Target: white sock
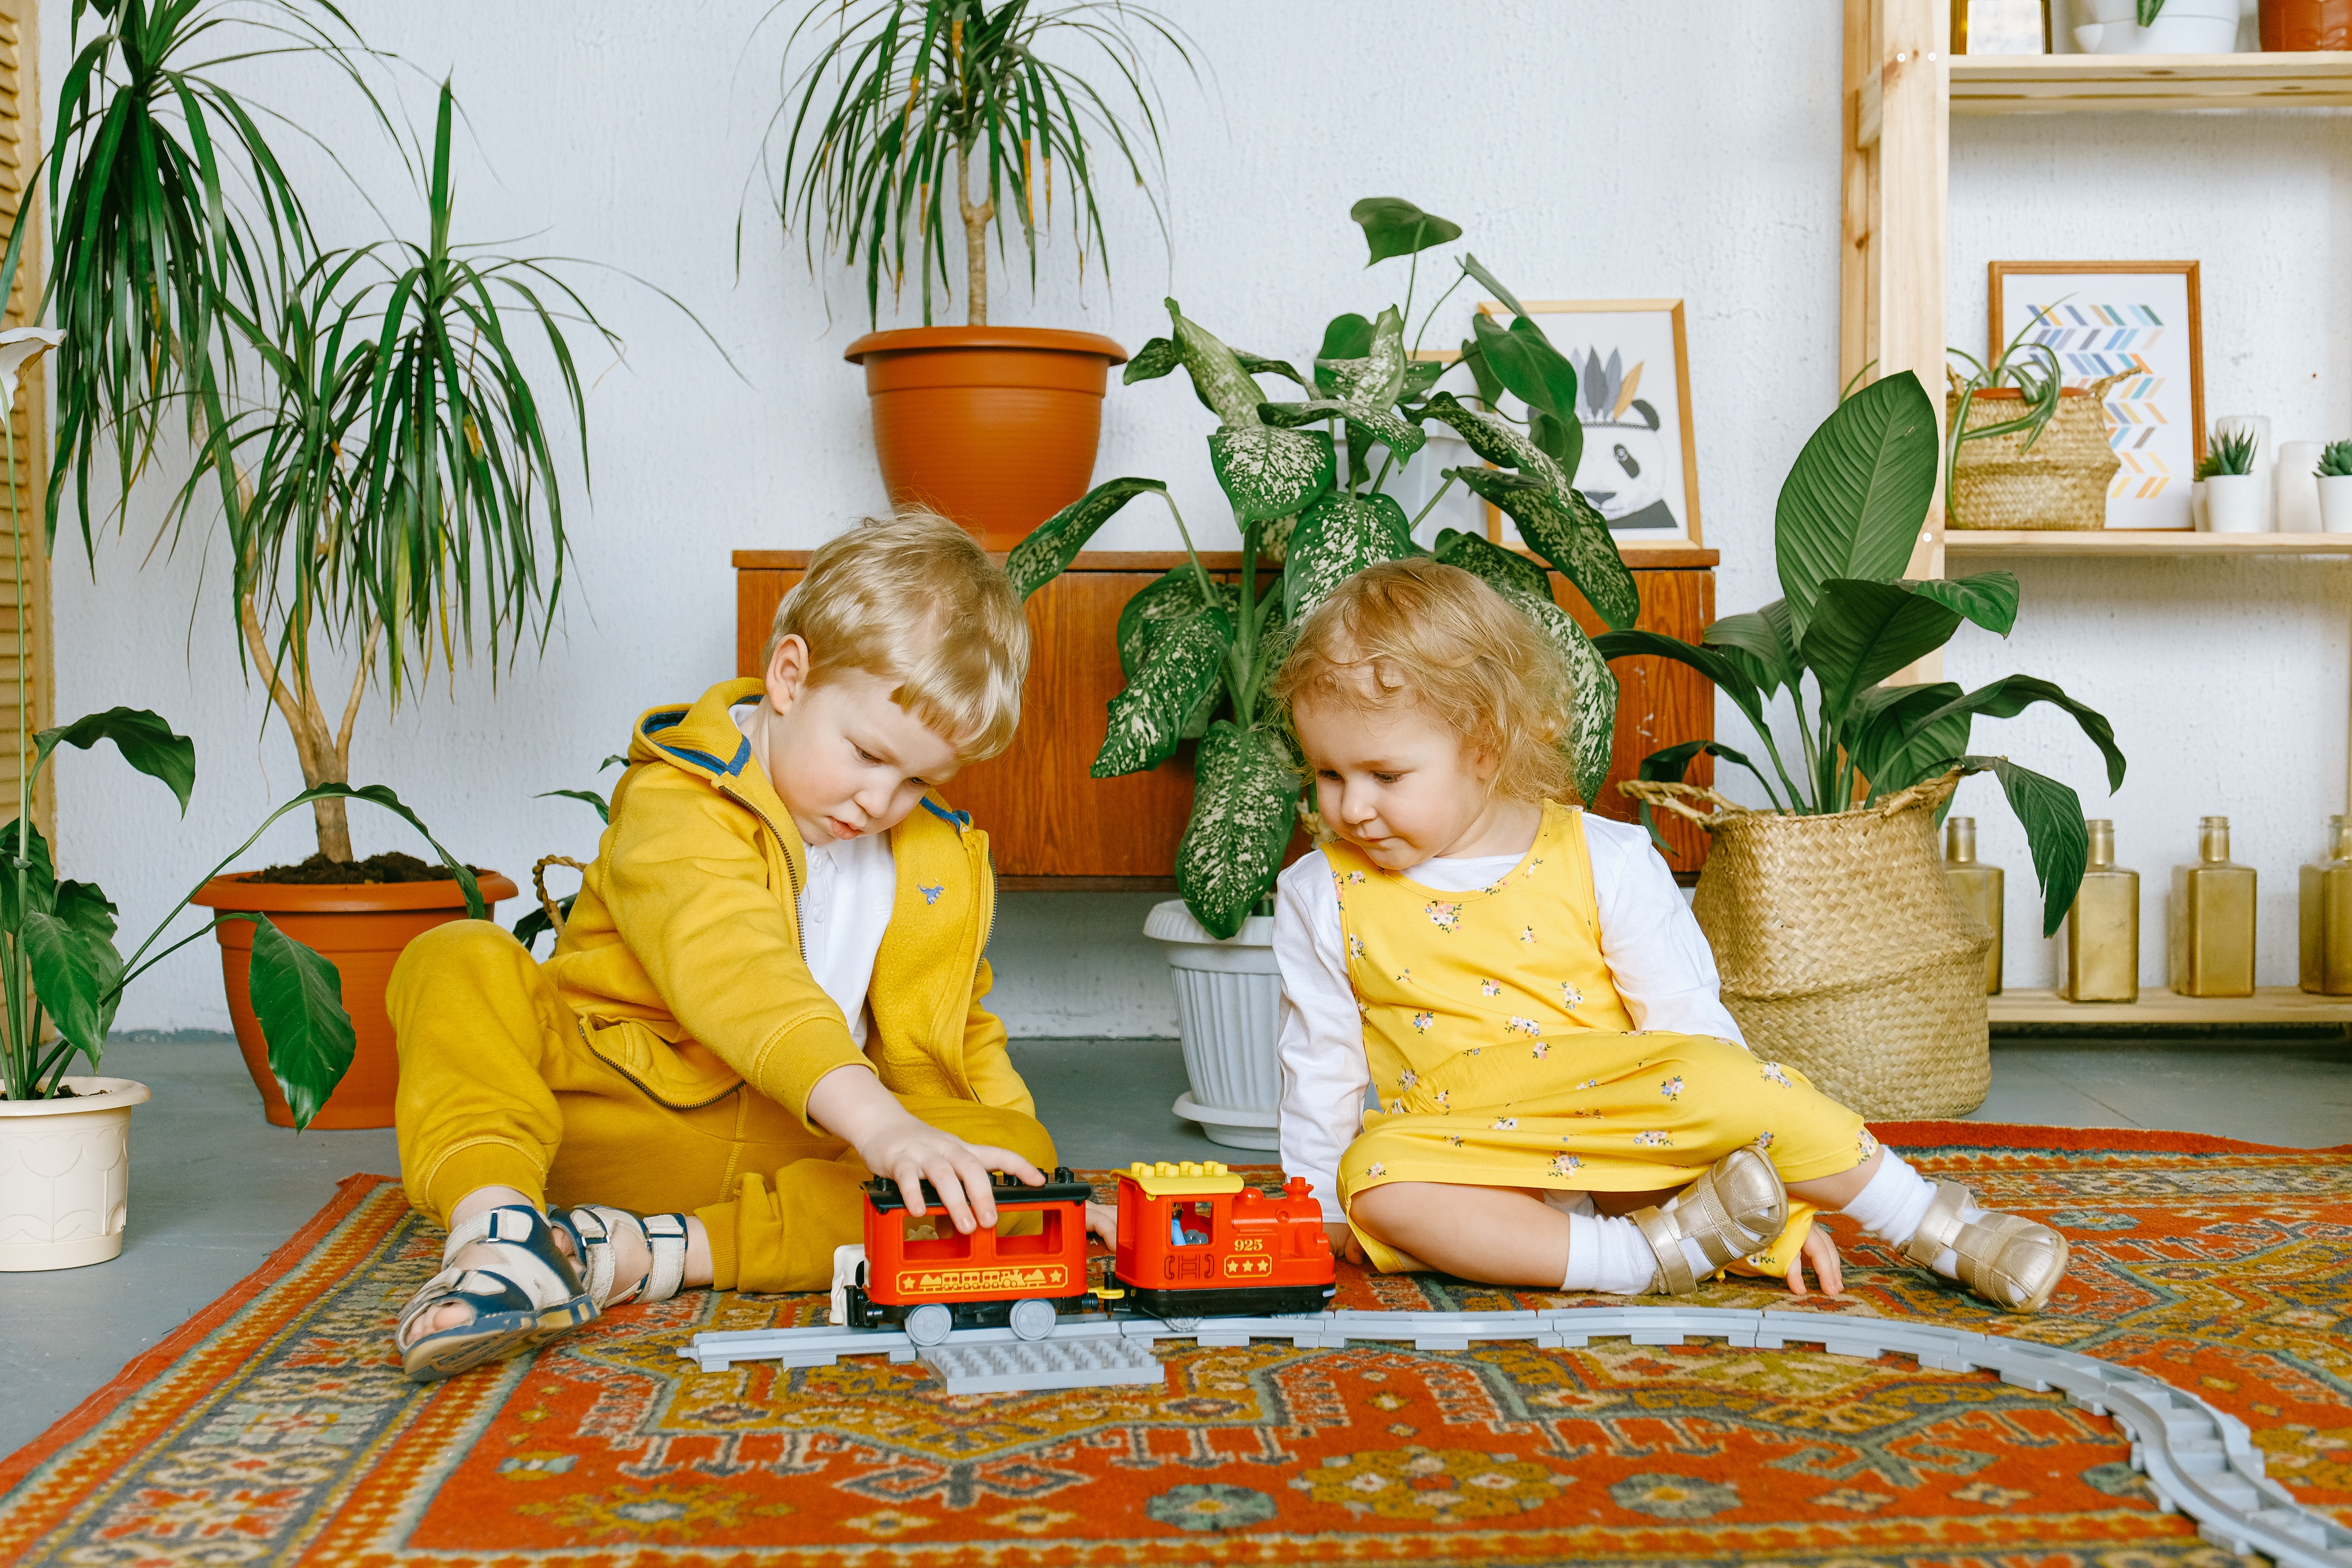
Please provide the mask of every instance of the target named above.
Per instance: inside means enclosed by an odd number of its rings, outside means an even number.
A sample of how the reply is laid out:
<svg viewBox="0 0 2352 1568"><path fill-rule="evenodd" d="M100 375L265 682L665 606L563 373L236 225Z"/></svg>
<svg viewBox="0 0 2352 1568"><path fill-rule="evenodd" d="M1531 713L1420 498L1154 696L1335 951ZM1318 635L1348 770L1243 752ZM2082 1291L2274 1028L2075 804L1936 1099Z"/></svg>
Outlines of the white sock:
<svg viewBox="0 0 2352 1568"><path fill-rule="evenodd" d="M1587 1192L1557 1191L1546 1189L1540 1193L1541 1199L1547 1205L1570 1215L1594 1215L1597 1211L1591 1194Z"/></svg>
<svg viewBox="0 0 2352 1568"><path fill-rule="evenodd" d="M1644 1292L1656 1270L1655 1257L1640 1229L1631 1219L1570 1212L1568 1215L1570 1229L1569 1256L1562 1289L1570 1291L1592 1291L1628 1295Z"/></svg>
<svg viewBox="0 0 2352 1568"><path fill-rule="evenodd" d="M1890 1150L1883 1152L1881 1165L1862 1192L1840 1212L1853 1219L1870 1235L1905 1247L1916 1234L1935 1196L1936 1186ZM1947 1247L1932 1265L1934 1271L1946 1278L1958 1279L1958 1253ZM1985 1210L1965 1205L1959 1214L1963 1225L1982 1219Z"/></svg>

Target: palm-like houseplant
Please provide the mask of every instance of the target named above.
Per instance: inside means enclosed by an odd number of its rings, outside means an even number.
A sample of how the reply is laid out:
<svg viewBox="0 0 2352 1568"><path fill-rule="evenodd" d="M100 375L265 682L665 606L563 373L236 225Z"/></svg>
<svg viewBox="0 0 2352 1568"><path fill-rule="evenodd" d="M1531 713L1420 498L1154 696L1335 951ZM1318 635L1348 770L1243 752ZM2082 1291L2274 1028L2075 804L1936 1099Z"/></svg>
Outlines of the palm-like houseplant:
<svg viewBox="0 0 2352 1568"><path fill-rule="evenodd" d="M822 0L803 11L785 42L773 203L787 239L796 231L813 272L821 247L862 268L870 324L877 324L884 289L897 300L913 267L923 327L862 337L846 353L866 368L880 467L894 500L932 503L1001 547L1084 490L1092 473L1105 371L1125 357L1118 344L1097 334L991 324L989 237L1018 236L1034 289L1041 239L1052 232L1057 164L1079 268L1092 256L1108 267L1108 242L1096 193L1105 174L1121 174L1148 195L1162 169L1160 118L1145 50L1165 47L1189 70L1192 63L1183 33L1154 10L1120 0L1005 0L992 7L980 0ZM961 284L965 326L934 326L934 301ZM1083 70L1055 57L1066 48L1089 63Z"/></svg>
<svg viewBox="0 0 2352 1568"><path fill-rule="evenodd" d="M1107 481L1045 522L1011 552L1006 567L1025 596L1061 573L1107 520L1137 495L1160 495L1175 519L1190 561L1140 590L1121 613L1117 641L1128 687L1113 702L1094 775L1110 777L1159 766L1185 738L1197 738L1195 805L1177 855L1178 887L1199 923L1218 938L1231 937L1269 891L1299 814L1300 775L1263 694L1298 621L1347 574L1379 562L1422 553L1402 506L1382 489L1424 444L1427 421L1450 426L1489 465L1445 471L1513 516L1526 540L1574 584L1610 626L1631 627L1639 611L1638 591L1598 510L1569 484L1580 447L1574 369L1475 257L1463 255L1448 293L1475 279L1515 312L1508 327L1482 315L1453 362L1412 358L1405 335L1420 252L1460 237L1460 227L1396 198L1360 201L1350 215L1364 227L1372 262L1412 256L1403 307L1332 320L1307 374L1281 360L1231 349L1170 303L1172 332L1144 346L1125 374L1130 384L1182 370L1219 423L1206 437L1210 463L1244 540L1239 580L1218 583L1205 570L1163 481L1131 477ZM1556 640L1577 675L1578 704L1570 740L1578 787L1589 800L1607 773L1617 685L1596 647L1553 601L1544 566L1475 535L1445 530L1433 554L1484 576ZM1459 365L1490 407L1475 408L1439 384ZM1488 410L1507 390L1529 408L1525 425ZM1344 428L1350 458L1344 470L1336 459L1334 435ZM1287 397L1270 397L1260 377L1291 383ZM1263 566L1276 563L1279 579L1261 582Z"/></svg>

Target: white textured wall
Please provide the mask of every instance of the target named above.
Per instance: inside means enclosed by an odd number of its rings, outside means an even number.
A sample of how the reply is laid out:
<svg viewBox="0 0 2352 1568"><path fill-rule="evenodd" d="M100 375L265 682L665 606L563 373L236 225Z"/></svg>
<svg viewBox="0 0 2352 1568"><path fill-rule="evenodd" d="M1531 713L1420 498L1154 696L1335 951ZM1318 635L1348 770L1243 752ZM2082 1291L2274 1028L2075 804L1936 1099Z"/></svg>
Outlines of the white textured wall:
<svg viewBox="0 0 2352 1568"><path fill-rule="evenodd" d="M1720 0L1426 4L1162 0L1198 39L1212 86L1170 81L1171 259L1132 195L1110 193L1118 297L1049 254L1038 296L999 281L997 320L1103 330L1132 346L1164 329L1163 293L1230 341L1268 353L1310 354L1328 316L1396 300L1402 267L1366 273L1347 205L1360 195L1402 194L1464 224L1466 244L1527 298L1685 297L1704 509L1727 612L1773 596L1769 522L1780 476L1836 393L1837 8L1787 5L1724 41ZM689 303L742 368L740 381L667 307L613 276L585 273L587 292L629 341L625 364L591 353L595 494L573 499L577 558L548 657L468 671L362 723L354 777L394 784L467 858L519 874L539 855L591 842L583 808L531 794L585 782L642 708L695 694L732 668L731 548L810 545L879 502L858 375L837 356L864 323L854 280L827 266L830 298L751 221L739 279L733 226L770 104L776 34L749 43L761 0L651 7L411 0L356 9L373 42L409 61L394 88L429 129L431 80L454 70L472 121L460 158L462 231L637 272ZM2222 566L2026 566L2027 616L2010 649L1956 645L1956 676L2034 669L2108 709L2137 767L2116 814L2127 861L2153 872L2186 844L2198 811L2229 808L2271 881L2268 979L2284 972L2281 889L2342 781L2344 568L2286 563ZM2329 154L2341 134L2325 116L1963 125L1953 138L1955 341L1981 337L1981 260L1990 256L2198 255L2205 258L2211 406L2286 414L2289 436L2352 422L2327 344L2340 326ZM87 570L67 551L57 571L60 713L150 705L196 738L203 768L186 829L156 788L105 756L61 761L61 848L68 874L102 882L141 930L299 780L290 747L240 675L216 587L223 564L191 542L143 564L152 506ZM1133 931L1147 900L1125 896L1008 895L996 947L1003 1005L1019 1034L1166 1034L1174 1021L1162 964ZM1112 391L1099 471L1164 475L1193 521L1223 513L1202 452L1207 417L1177 382ZM341 89L317 73L270 79L260 95L327 136L404 224L418 205ZM122 1008L123 1027L199 1027L226 1020L215 963L194 948L145 979ZM376 238L378 224L354 193L314 174L314 212L331 244ZM2040 721L2010 725L2009 749L2089 780L2085 751ZM1166 523L1142 506L1100 536L1103 548L1166 548ZM47 86L63 72L69 6L53 0L44 15ZM1985 805L1987 850L2030 881L2021 847ZM362 850L404 845L390 823L353 815ZM289 821L264 847L272 858L304 853L306 828ZM2012 980L2045 983L2047 960L2018 942Z"/></svg>

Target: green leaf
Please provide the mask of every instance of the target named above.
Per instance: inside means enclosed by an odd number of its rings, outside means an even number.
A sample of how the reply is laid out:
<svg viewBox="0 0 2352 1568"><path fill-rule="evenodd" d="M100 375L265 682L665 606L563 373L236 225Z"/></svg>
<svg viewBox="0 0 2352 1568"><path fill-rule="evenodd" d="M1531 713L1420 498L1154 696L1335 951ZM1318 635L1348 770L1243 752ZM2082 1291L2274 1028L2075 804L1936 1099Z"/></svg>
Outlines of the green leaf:
<svg viewBox="0 0 2352 1568"><path fill-rule="evenodd" d="M1267 521L1295 513L1332 485L1336 463L1333 443L1327 432L1274 429L1256 423L1256 402L1252 401L1247 425L1223 426L1208 437L1213 468L1240 523Z"/></svg>
<svg viewBox="0 0 2352 1568"><path fill-rule="evenodd" d="M394 813L411 825L426 841L453 875L466 899L469 920L485 920L488 916L473 870L455 858L432 834L419 816L401 801L389 786L379 784L354 787L346 784L328 783L309 788L273 812L270 821L301 805L323 798L341 798L361 800Z"/></svg>
<svg viewBox="0 0 2352 1568"><path fill-rule="evenodd" d="M1295 825L1299 776L1287 758L1263 733L1221 720L1213 724L1196 752L1193 811L1175 857L1178 888L1196 920L1220 940L1233 936L1274 884Z"/></svg>
<svg viewBox="0 0 2352 1568"><path fill-rule="evenodd" d="M1779 575L1791 615L1795 641L1801 647L1822 584L1834 578L1888 583L1899 577L1907 564L1935 491L1938 461L1935 409L1913 372L1906 371L1871 384L1840 404L1807 440L1780 490L1776 517L1776 550Z"/></svg>
<svg viewBox="0 0 2352 1568"><path fill-rule="evenodd" d="M1280 375L1307 390L1311 389L1312 384L1286 361L1254 353L1237 349L1234 355L1246 373L1253 376L1269 374Z"/></svg>
<svg viewBox="0 0 2352 1568"><path fill-rule="evenodd" d="M1540 599L1551 598L1549 577L1542 566L1479 535L1448 528L1439 533L1433 556L1438 562L1471 572L1498 588L1510 586Z"/></svg>
<svg viewBox="0 0 2352 1568"><path fill-rule="evenodd" d="M1604 657L1570 615L1545 594L1538 595L1514 586L1497 586L1500 593L1547 634L1565 658L1571 678L1575 710L1563 740L1580 801L1596 805L1611 765L1619 685Z"/></svg>
<svg viewBox="0 0 2352 1568"><path fill-rule="evenodd" d="M1684 779L1690 762L1702 752L1746 767L1760 780L1763 776L1750 759L1735 749L1711 740L1697 739L1662 749L1643 759L1637 766L1637 778L1645 781L1679 783ZM1655 822L1654 808L1648 800L1638 802L1637 819L1649 834L1654 847L1664 853L1669 848Z"/></svg>
<svg viewBox="0 0 2352 1568"><path fill-rule="evenodd" d="M1609 631L1593 639L1597 650L1609 661L1629 657L1661 657L1678 662L1699 672L1734 701L1759 732L1766 729L1760 693L1748 677L1720 650L1689 643L1664 634L1637 629Z"/></svg>
<svg viewBox="0 0 2352 1568"><path fill-rule="evenodd" d="M1991 571L1956 579L1934 579L1904 582L1901 585L1918 595L1944 605L1966 619L2006 637L2015 624L2020 594L2019 583L2013 574L2004 571Z"/></svg>
<svg viewBox="0 0 2352 1568"><path fill-rule="evenodd" d="M1334 318L1328 324L1316 357L1316 383L1328 395L1337 395L1337 378L1327 374L1325 364L1360 359L1370 354L1374 333L1373 322L1360 314L1350 312Z"/></svg>
<svg viewBox="0 0 2352 1568"><path fill-rule="evenodd" d="M162 781L173 791L184 815L192 795L195 767L194 742L173 731L166 721L152 711L118 707L103 712L86 716L70 724L41 731L36 736L36 774L59 743L88 750L102 740L113 741L126 762L137 771Z"/></svg>
<svg viewBox="0 0 2352 1568"><path fill-rule="evenodd" d="M1320 357L1316 361L1317 382L1329 395L1349 404L1384 409L1394 402L1403 384L1406 363L1402 317L1395 306L1385 308L1372 324L1372 332L1361 355L1345 358Z"/></svg>
<svg viewBox="0 0 2352 1568"><path fill-rule="evenodd" d="M1857 694L1945 644L1962 621L1959 615L1941 603L1906 592L1897 584L1855 579L1831 579L1821 584L1813 618L1801 643L1800 658L1820 682L1822 715L1833 725L1843 725Z"/></svg>
<svg viewBox="0 0 2352 1568"><path fill-rule="evenodd" d="M1473 328L1483 355L1506 390L1518 396L1532 410L1538 410L1559 421L1576 421L1578 380L1572 365L1551 345L1539 326L1530 318L1519 315L1507 329L1484 314L1473 317Z"/></svg>
<svg viewBox="0 0 2352 1568"><path fill-rule="evenodd" d="M1458 225L1423 211L1412 203L1394 196L1360 199L1350 207L1349 216L1365 229L1370 253L1369 266L1388 258L1407 255L1458 238L1463 232Z"/></svg>
<svg viewBox="0 0 2352 1568"><path fill-rule="evenodd" d="M1639 589L1600 512L1579 492L1549 486L1515 484L1492 471L1464 467L1445 471L1513 519L1525 541L1570 578L1608 626L1619 631L1632 626L1640 616Z"/></svg>
<svg viewBox="0 0 2352 1568"><path fill-rule="evenodd" d="M1263 391L1248 374L1233 351L1204 329L1182 316L1174 300L1166 300L1174 324L1174 335L1183 363L1202 399L1227 426L1254 427L1257 425L1256 406L1264 398Z"/></svg>
<svg viewBox="0 0 2352 1568"><path fill-rule="evenodd" d="M1927 763L1967 752L1972 720L1966 712L1941 716L1934 723L1922 725L1919 721L1962 694L1957 683L1940 682L1900 687L1874 687L1859 694L1843 728L1843 738L1855 771L1869 782L1871 799L1874 801L1928 778Z"/></svg>
<svg viewBox="0 0 2352 1568"><path fill-rule="evenodd" d="M1096 779L1118 776L1156 768L1172 754L1193 711L1218 679L1234 639L1233 625L1221 610L1210 609L1171 626L1155 639L1143 667L1129 685L1109 702L1106 738L1089 772Z"/></svg>
<svg viewBox="0 0 2352 1568"><path fill-rule="evenodd" d="M513 936L527 949L532 948L540 935L552 933L556 928L542 907L534 906L517 921L511 929ZM557 909L567 921L579 896L576 892L557 900Z"/></svg>
<svg viewBox="0 0 2352 1568"><path fill-rule="evenodd" d="M298 1132L316 1116L349 1068L355 1050L355 1031L342 1004L340 973L326 958L287 935L268 917L256 915L249 978L248 999L266 1039L270 1068L287 1100Z"/></svg>
<svg viewBox="0 0 2352 1568"><path fill-rule="evenodd" d="M1154 337L1131 357L1122 372L1122 384L1131 384L1165 376L1183 365L1182 353L1171 339Z"/></svg>
<svg viewBox="0 0 2352 1568"><path fill-rule="evenodd" d="M1345 421L1350 435L1350 451L1377 443L1388 446L1402 462L1420 451L1427 438L1420 426L1388 408L1331 399L1318 399L1301 403L1262 403L1257 411L1265 424L1278 428L1293 428L1319 424L1335 417Z"/></svg>
<svg viewBox="0 0 2352 1568"><path fill-rule="evenodd" d="M19 853L20 818L0 826L0 930L17 931L30 914L53 910L58 887L50 848L37 826L31 828L24 852L26 862L24 906L18 904L17 874L14 864Z"/></svg>
<svg viewBox="0 0 2352 1568"><path fill-rule="evenodd" d="M1767 610L1723 617L1708 626L1702 634L1704 643L1725 651L1736 659L1745 658L1744 668L1763 695L1769 697L1784 687L1795 687L1798 678L1796 652L1786 639L1785 601L1774 601L1784 614L1777 620Z"/></svg>
<svg viewBox="0 0 2352 1568"><path fill-rule="evenodd" d="M605 796L593 791L568 789L559 789L536 795L533 798L547 798L559 797L574 799L589 805L596 811L601 820L610 824L609 804Z"/></svg>
<svg viewBox="0 0 2352 1568"><path fill-rule="evenodd" d="M1529 440L1555 462L1562 473L1573 475L1579 470L1583 447L1583 426L1575 418L1557 419L1548 414L1538 412L1533 415L1529 426Z"/></svg>
<svg viewBox="0 0 2352 1568"><path fill-rule="evenodd" d="M1957 713L1979 713L1996 718L2011 718L2036 702L2047 702L2073 715L2084 734L2094 742L2105 758L2109 792L2121 788L2127 763L2115 742L2111 725L2101 714L2068 696L2053 683L2032 676L2011 675L1954 699L1923 715L1915 724L1913 732Z"/></svg>
<svg viewBox="0 0 2352 1568"><path fill-rule="evenodd" d="M1301 618L1348 577L1368 566L1409 556L1412 551L1408 520L1398 503L1385 494L1372 493L1353 497L1335 490L1324 493L1302 512L1288 543L1283 574L1284 615L1292 623Z"/></svg>
<svg viewBox="0 0 2352 1568"><path fill-rule="evenodd" d="M1970 772L1990 771L1999 779L2011 809L2025 830L2033 863L2044 899L2044 936L2055 936L2077 893L2087 861L2089 836L2078 795L2064 784L2013 763L2004 757L1971 755L1945 759L1934 765L1937 773L1956 765Z"/></svg>
<svg viewBox="0 0 2352 1568"><path fill-rule="evenodd" d="M1013 547L1003 569L1024 600L1068 567L1097 531L1129 500L1143 493L1167 493L1164 481L1131 477L1105 481L1052 516Z"/></svg>
<svg viewBox="0 0 2352 1568"><path fill-rule="evenodd" d="M1489 289L1496 300L1511 310L1515 316L1525 318L1528 313L1517 297L1472 254L1465 252L1461 262L1465 271Z"/></svg>
<svg viewBox="0 0 2352 1568"><path fill-rule="evenodd" d="M59 1030L97 1068L119 1000L125 965L114 945L115 909L96 887L69 880L58 886L54 912L31 911L19 929L19 939L30 966L36 993Z"/></svg>
<svg viewBox="0 0 2352 1568"><path fill-rule="evenodd" d="M1484 353L1475 338L1462 340L1459 349L1459 362L1470 370L1478 399L1490 409L1498 405L1506 392L1501 382L1486 360Z"/></svg>
<svg viewBox="0 0 2352 1568"><path fill-rule="evenodd" d="M1399 394L1400 401L1418 401L1426 395L1433 385L1454 366L1444 359L1412 359L1407 363L1404 384Z"/></svg>
<svg viewBox="0 0 2352 1568"><path fill-rule="evenodd" d="M1158 638L1177 624L1200 616L1211 604L1203 595L1198 573L1189 562L1168 572L1139 590L1122 608L1117 626L1116 637L1124 679L1132 681L1148 658ZM1238 584L1214 583L1218 606L1230 617L1238 614L1240 598Z"/></svg>

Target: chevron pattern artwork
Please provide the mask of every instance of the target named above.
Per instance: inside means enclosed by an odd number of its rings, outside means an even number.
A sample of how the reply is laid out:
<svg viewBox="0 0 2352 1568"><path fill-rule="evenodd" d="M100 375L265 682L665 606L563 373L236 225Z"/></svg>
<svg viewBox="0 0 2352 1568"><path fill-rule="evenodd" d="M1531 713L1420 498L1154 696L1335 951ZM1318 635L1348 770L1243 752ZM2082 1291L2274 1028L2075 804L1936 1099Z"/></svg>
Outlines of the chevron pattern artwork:
<svg viewBox="0 0 2352 1568"><path fill-rule="evenodd" d="M2150 364L2168 328L2155 307L2144 304L2028 303L2027 313L2050 323L2032 333L2027 341L2046 344L2058 355L2069 386L2082 386L2121 373L2128 378L2111 386L2105 401L2112 447L2122 463L2110 485L2109 499L2155 499L2175 483L2185 485L2191 476L2168 465L2156 438L2168 424L2163 396L2168 379Z"/></svg>

